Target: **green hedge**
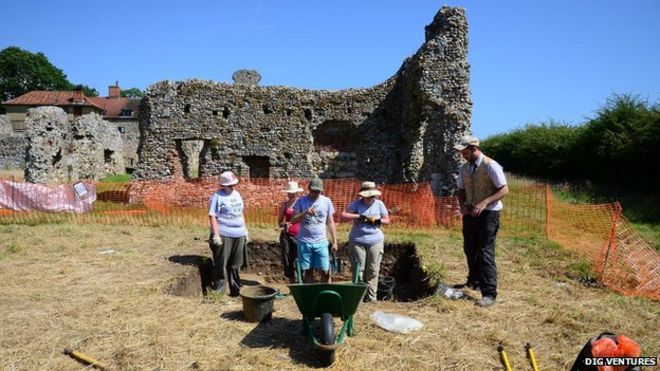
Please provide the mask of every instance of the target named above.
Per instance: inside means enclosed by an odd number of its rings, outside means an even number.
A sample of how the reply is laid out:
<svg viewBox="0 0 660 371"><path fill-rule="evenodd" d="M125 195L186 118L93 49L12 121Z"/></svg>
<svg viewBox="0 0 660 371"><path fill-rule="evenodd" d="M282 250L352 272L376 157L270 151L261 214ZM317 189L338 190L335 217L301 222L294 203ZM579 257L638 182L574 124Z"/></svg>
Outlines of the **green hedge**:
<svg viewBox="0 0 660 371"><path fill-rule="evenodd" d="M655 151L660 148L660 107L632 95L613 95L596 113L595 117L580 126L572 126L554 122L531 125L513 131L509 133L492 136L482 142L483 151L501 163L507 171L553 182L564 181L592 182L607 187L632 189L638 191L660 193L660 154Z"/></svg>

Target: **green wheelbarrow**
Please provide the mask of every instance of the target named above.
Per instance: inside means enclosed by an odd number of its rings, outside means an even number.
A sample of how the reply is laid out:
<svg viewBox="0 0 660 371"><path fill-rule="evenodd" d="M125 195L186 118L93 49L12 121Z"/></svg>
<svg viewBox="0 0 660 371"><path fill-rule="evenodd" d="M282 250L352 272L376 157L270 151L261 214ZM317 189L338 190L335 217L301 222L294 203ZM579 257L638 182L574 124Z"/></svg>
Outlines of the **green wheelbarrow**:
<svg viewBox="0 0 660 371"><path fill-rule="evenodd" d="M354 336L353 321L353 316L357 309L367 288L367 283L359 283L357 275L353 277L353 282L333 283L315 283L303 284L301 278L300 265L297 266L299 284L292 284L288 286L303 317L303 332L311 337L314 347L318 352L321 363L325 366L329 366L334 362L336 349L343 343L345 335ZM337 336L335 336L333 317L341 318L343 324ZM320 329L318 339L314 334L312 326L316 318L320 318Z"/></svg>

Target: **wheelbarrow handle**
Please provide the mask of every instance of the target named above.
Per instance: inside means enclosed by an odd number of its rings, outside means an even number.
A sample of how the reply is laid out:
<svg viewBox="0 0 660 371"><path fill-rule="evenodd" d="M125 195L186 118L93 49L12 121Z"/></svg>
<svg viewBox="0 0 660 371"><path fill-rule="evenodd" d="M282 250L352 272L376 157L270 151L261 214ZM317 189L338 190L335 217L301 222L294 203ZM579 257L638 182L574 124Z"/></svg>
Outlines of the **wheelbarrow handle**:
<svg viewBox="0 0 660 371"><path fill-rule="evenodd" d="M353 283L356 284L359 282L360 266L359 262L356 262L355 267L353 278Z"/></svg>

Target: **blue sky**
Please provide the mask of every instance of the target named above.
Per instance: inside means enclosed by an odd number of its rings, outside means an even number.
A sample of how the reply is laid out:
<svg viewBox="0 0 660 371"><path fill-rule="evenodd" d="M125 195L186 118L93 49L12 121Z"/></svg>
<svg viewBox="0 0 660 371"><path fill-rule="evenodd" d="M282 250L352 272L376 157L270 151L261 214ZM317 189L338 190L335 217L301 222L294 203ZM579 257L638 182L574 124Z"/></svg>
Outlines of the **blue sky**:
<svg viewBox="0 0 660 371"><path fill-rule="evenodd" d="M563 0L549 1L412 1L338 0L322 2L305 0L237 1L133 1L93 2L16 0L3 2L0 29L0 47L17 46L32 52L42 52L74 82L90 85L106 96L108 86L118 80L123 88L137 87L143 89L157 81L195 78L230 82L233 71L243 68L256 69L263 75L261 85L280 85L316 89L338 89L373 86L393 75L406 57L414 53L424 41L424 28L443 4L465 7L469 24L469 54L473 103L473 132L481 138L533 123L551 120L573 124L583 123L614 93L634 93L653 103L660 101L660 1Z"/></svg>

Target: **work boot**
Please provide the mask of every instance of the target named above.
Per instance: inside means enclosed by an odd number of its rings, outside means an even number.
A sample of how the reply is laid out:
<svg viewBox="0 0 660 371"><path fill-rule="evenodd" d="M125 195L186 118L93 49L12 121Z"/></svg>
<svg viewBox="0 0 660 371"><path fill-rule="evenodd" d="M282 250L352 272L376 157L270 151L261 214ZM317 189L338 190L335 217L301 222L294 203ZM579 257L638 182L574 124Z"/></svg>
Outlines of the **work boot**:
<svg viewBox="0 0 660 371"><path fill-rule="evenodd" d="M496 299L494 297L490 296L485 296L477 302L477 305L483 308L487 308L491 306L495 303Z"/></svg>

